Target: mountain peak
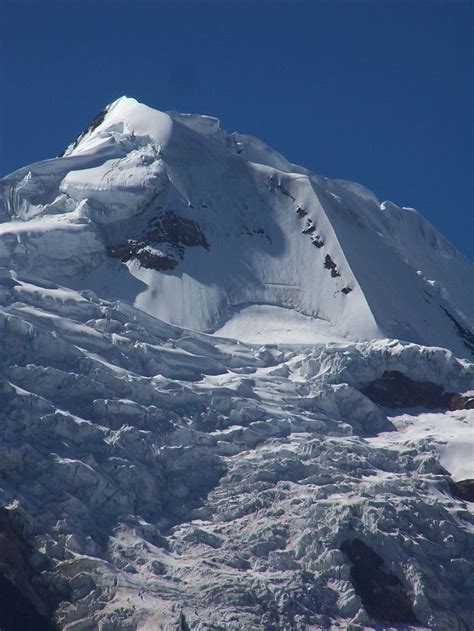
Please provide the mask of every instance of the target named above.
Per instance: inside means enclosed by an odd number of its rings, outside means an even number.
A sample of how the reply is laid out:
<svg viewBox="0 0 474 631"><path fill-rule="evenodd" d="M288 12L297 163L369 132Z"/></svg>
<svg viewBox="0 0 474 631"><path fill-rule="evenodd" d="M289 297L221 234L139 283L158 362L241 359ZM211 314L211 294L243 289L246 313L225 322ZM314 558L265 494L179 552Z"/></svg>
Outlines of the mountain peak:
<svg viewBox="0 0 474 631"><path fill-rule="evenodd" d="M171 133L172 120L167 114L151 108L133 98L122 96L110 104L94 118L91 124L68 149L64 155L70 155L92 150L105 136L112 136L118 134L145 139L145 141L155 143L159 145L166 144Z"/></svg>
<svg viewBox="0 0 474 631"><path fill-rule="evenodd" d="M457 355L470 354L474 346L468 335L474 319L474 297L466 289L472 281L472 265L417 212L388 202L381 204L375 195L360 184L318 176L287 161L282 155L255 137L223 131L217 117L161 112L124 95L105 108L60 159L39 162L7 176L2 183L5 216L9 219L0 229L13 240L0 251L2 264L12 267L21 263L56 282L75 283L76 288L92 287L106 296L125 299L147 312L173 324L262 342L283 341L315 342L321 339L367 339L389 337L451 348Z"/></svg>
<svg viewBox="0 0 474 631"><path fill-rule="evenodd" d="M158 112L125 96L108 106L62 156L29 165L0 180L0 542L1 627L40 629L221 629L245 631L346 628L468 629L473 614L467 578L472 573L467 502L474 500L471 418L474 404L474 364L464 359L474 352L473 266L416 211L383 202L360 184L321 177L293 164L257 138L223 131L217 119L208 116Z"/></svg>

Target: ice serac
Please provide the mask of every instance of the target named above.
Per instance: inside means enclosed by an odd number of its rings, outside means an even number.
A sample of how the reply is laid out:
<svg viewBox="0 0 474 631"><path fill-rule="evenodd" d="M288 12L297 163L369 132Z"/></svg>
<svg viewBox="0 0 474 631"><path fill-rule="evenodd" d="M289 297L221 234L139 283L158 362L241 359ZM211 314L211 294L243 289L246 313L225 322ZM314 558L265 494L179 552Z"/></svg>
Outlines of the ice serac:
<svg viewBox="0 0 474 631"><path fill-rule="evenodd" d="M252 631L342 629L423 629L464 631L470 628L474 569L472 549L473 412L462 405L448 412L454 398L439 397L441 390L470 401L474 382L474 365L445 350L386 340L258 347L166 324L120 301L105 301L89 290L78 292L32 276L15 272L0 272L0 586L9 606L0 608L0 626L34 631L53 628L52 618L61 630L168 631Z"/></svg>
<svg viewBox="0 0 474 631"><path fill-rule="evenodd" d="M369 339L388 337L449 348L459 356L470 356L474 351L472 328L474 320L473 266L415 210L379 202L371 192L356 183L324 178L292 164L265 143L250 136L224 132L215 117L159 112L124 96L108 106L59 158L36 163L12 173L1 181L2 211L0 265L29 272L78 288L94 288L100 295L125 299L146 312L168 322L201 331L218 331L242 339L266 342L314 342L330 338Z"/></svg>

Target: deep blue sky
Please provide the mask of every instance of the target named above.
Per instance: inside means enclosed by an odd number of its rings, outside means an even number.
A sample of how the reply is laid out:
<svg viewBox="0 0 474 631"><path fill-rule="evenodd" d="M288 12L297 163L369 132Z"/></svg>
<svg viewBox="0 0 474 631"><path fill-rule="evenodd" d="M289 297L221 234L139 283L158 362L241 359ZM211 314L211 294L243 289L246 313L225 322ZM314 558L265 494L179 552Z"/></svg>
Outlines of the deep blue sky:
<svg viewBox="0 0 474 631"><path fill-rule="evenodd" d="M472 112L473 3L469 0L356 1L201 1L87 0L0 0L0 86L0 175L22 165L53 156L63 149L106 104L124 93L157 108L211 114L220 117L224 128L258 135L290 159L323 175L355 180L373 189L380 198L417 208L466 254L474 255L472 192L473 143Z"/></svg>

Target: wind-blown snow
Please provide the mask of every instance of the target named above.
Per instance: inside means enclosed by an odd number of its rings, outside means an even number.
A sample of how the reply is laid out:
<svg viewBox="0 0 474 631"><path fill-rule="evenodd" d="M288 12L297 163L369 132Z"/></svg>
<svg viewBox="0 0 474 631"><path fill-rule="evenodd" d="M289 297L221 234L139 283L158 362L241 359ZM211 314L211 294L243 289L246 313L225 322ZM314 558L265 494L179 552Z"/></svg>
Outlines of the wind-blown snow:
<svg viewBox="0 0 474 631"><path fill-rule="evenodd" d="M260 344L265 343L270 344L279 339L284 340L285 344L313 344L321 342L338 341L344 341L342 337L339 338L330 323L321 319L308 317L291 310L271 305L251 305L230 313L224 325L215 331L216 335L233 338L237 338L245 342Z"/></svg>

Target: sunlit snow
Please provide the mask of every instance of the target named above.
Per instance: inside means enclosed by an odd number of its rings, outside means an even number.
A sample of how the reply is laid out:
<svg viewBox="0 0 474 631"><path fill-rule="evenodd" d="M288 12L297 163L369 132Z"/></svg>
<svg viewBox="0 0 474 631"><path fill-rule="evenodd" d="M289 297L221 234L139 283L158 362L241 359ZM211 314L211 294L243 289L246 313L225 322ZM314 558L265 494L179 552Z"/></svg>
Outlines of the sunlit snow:
<svg viewBox="0 0 474 631"><path fill-rule="evenodd" d="M0 573L20 589L18 571L7 559L29 558L21 589L38 608L53 609L61 630L314 631L318 629L430 629L466 631L472 622L474 504L466 498L474 478L473 266L415 210L382 203L362 185L313 175L252 136L225 132L214 117L158 112L125 96L111 104L61 157L30 165L0 180L0 554ZM385 398L382 404L367 390L375 384Z"/></svg>

